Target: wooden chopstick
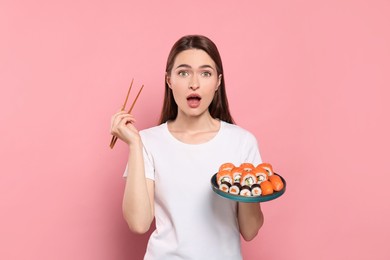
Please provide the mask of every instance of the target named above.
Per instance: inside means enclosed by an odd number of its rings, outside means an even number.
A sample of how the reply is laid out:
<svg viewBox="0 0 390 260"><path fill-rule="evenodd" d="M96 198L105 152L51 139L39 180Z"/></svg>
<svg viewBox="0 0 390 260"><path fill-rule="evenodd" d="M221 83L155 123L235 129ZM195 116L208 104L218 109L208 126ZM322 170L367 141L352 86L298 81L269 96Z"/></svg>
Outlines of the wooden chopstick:
<svg viewBox="0 0 390 260"><path fill-rule="evenodd" d="M142 86L138 92L136 97L133 102L129 110L128 111L129 115L132 111L132 109L133 109L136 102L143 89L144 85L142 85ZM112 150L118 138L115 136L113 136L110 144L110 147ZM126 102L127 102L128 97L127 95L125 103ZM129 88L128 94L129 96L130 90ZM124 110L125 104L124 107L121 109ZM131 89L131 86L130 87Z"/></svg>
<svg viewBox="0 0 390 260"><path fill-rule="evenodd" d="M126 98L121 110L124 110L126 106L130 92L133 84L134 78L133 78L130 84L127 94Z"/></svg>
<svg viewBox="0 0 390 260"><path fill-rule="evenodd" d="M126 105L128 100L129 94L130 94L134 79L134 77L131 82L128 90L127 95L125 99L124 103L121 109L122 111L125 110ZM116 137L114 136L112 136L110 144L110 147L113 148L113 144Z"/></svg>
<svg viewBox="0 0 390 260"><path fill-rule="evenodd" d="M130 114L131 113L134 106L142 90L144 86L143 84L139 91L137 95L130 108L128 112Z"/></svg>

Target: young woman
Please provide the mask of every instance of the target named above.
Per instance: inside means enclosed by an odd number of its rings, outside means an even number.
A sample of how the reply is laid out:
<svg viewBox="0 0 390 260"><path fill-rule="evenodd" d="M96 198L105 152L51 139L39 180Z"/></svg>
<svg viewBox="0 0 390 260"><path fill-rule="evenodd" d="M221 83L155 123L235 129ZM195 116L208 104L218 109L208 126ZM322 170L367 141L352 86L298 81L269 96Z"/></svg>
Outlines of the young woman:
<svg viewBox="0 0 390 260"><path fill-rule="evenodd" d="M167 60L166 70L164 102L159 125L139 132L134 125L135 118L125 112L119 112L111 118L111 133L129 145L129 155L127 168L125 172L126 180L123 203L123 213L130 229L136 233L144 233L148 231L153 220L156 219L156 229L149 238L145 259L227 259L231 260L242 259L240 245L240 233L247 242L256 236L263 223L263 215L259 203L245 203L235 202L219 196L212 191L210 184L211 176L218 171L220 165L228 161L238 165L244 162L259 164L261 160L256 139L251 133L234 124L229 111L224 82L222 62L216 46L209 38L198 35L191 35L180 38L173 46Z"/></svg>

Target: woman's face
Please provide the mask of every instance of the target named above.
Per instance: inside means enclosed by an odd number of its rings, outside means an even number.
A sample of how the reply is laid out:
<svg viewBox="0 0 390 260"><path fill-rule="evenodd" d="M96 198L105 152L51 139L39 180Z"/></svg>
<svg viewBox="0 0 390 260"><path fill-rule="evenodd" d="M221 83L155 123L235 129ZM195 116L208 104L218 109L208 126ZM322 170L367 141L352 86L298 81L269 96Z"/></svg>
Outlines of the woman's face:
<svg viewBox="0 0 390 260"><path fill-rule="evenodd" d="M167 83L172 90L175 101L178 106L178 117L182 114L188 116L200 116L208 112L208 108L213 99L214 95L218 88L221 82L221 75L217 74L216 66L214 62L211 58L205 51L197 49L190 49L181 52L176 56L171 73L167 77Z"/></svg>

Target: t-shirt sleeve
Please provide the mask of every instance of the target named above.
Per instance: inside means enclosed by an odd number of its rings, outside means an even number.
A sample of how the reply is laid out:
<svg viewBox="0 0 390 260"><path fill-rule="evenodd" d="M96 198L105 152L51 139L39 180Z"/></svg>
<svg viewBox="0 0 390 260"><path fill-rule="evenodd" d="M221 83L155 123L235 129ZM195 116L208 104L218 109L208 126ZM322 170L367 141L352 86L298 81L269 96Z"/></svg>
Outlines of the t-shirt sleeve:
<svg viewBox="0 0 390 260"><path fill-rule="evenodd" d="M155 179L154 174L153 158L152 157L147 151L144 146L143 151L144 166L145 172L145 177L149 179L153 180ZM123 177L127 177L128 164L126 164L126 167L124 172Z"/></svg>
<svg viewBox="0 0 390 260"><path fill-rule="evenodd" d="M246 135L246 140L244 148L244 162L250 162L255 165L262 163L262 161L259 149L258 144L256 137L252 134L248 132L247 137Z"/></svg>
<svg viewBox="0 0 390 260"><path fill-rule="evenodd" d="M154 180L155 178L155 172L154 167L153 158L150 153L149 154L145 148L143 150L144 163L145 173L145 177L149 179Z"/></svg>

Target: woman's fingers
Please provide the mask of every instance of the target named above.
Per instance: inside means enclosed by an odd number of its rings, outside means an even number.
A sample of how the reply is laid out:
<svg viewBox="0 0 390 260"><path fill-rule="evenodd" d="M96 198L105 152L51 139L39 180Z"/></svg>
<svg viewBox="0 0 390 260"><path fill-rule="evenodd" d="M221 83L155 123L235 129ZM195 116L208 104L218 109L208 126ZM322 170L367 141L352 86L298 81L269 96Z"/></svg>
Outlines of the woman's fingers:
<svg viewBox="0 0 390 260"><path fill-rule="evenodd" d="M121 119L122 118L125 116L129 115L128 113L124 111L119 111L121 112L118 112L111 117L111 126L116 125Z"/></svg>
<svg viewBox="0 0 390 260"><path fill-rule="evenodd" d="M125 112L120 112L116 114L111 118L111 128L112 130L116 128L121 124L123 125L124 123L125 125L128 123L134 123L135 121L135 117Z"/></svg>
<svg viewBox="0 0 390 260"><path fill-rule="evenodd" d="M121 139L127 143L130 143L131 139L135 137L138 135L138 131L134 126L135 121L136 121L134 116L129 114L125 111L120 111L112 116L111 121L111 134Z"/></svg>

